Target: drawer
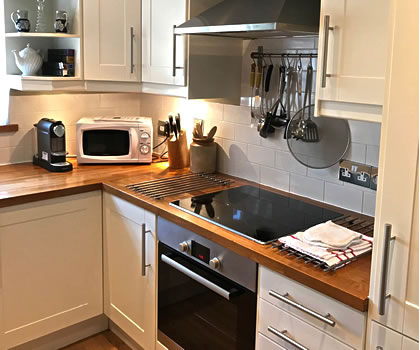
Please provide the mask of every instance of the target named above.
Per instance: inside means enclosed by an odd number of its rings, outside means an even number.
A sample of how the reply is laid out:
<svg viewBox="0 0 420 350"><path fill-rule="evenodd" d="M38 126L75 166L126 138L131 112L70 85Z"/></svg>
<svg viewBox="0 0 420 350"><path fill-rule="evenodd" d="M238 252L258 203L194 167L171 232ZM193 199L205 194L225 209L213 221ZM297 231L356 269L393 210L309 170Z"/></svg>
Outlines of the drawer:
<svg viewBox="0 0 420 350"><path fill-rule="evenodd" d="M276 306L301 319L322 331L357 349L363 349L365 340L367 315L325 295L286 277L260 265L259 278L259 296ZM325 316L324 320L320 320L317 316ZM284 298L294 302L289 304ZM304 311L298 306L302 306L307 310ZM327 323L329 318L333 323Z"/></svg>
<svg viewBox="0 0 420 350"><path fill-rule="evenodd" d="M371 321L370 337L367 345L367 349L386 350L398 350L402 349L403 335L395 331L375 322L376 321Z"/></svg>
<svg viewBox="0 0 420 350"><path fill-rule="evenodd" d="M274 342L266 337L260 333L257 334L256 350L288 350Z"/></svg>
<svg viewBox="0 0 420 350"><path fill-rule="evenodd" d="M302 349L317 350L349 350L353 349L329 335L310 325L298 318L271 304L263 299L259 298L258 305L259 315L257 329L261 334L278 344L288 350ZM292 341L300 345L296 346L291 345ZM283 336L287 337L288 339L281 338ZM265 349L266 348L260 348L260 350Z"/></svg>

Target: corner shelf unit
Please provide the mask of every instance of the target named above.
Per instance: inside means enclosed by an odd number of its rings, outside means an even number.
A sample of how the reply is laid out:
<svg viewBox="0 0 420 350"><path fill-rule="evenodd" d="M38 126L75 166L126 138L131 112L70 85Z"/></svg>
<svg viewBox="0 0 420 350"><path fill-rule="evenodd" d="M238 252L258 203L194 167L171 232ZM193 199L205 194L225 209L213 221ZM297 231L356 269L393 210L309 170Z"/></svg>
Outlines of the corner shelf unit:
<svg viewBox="0 0 420 350"><path fill-rule="evenodd" d="M27 91L37 91L70 90L80 91L85 89L85 85L83 79L83 63L82 20L82 0L47 0L45 4L45 15L47 19L48 26L47 31L42 33L34 32L36 23L37 7L37 0L0 0L1 7L0 12L4 17L4 27L0 29L5 49L6 81L11 89ZM27 44L40 51L42 57L46 60L48 53L48 49L71 49L75 50L75 77L35 76L23 77L16 65L14 56L11 51L15 50L19 51L25 48ZM29 14L29 20L31 24L31 31L27 33L21 33L17 32L10 17L12 12L18 9L27 10ZM53 25L55 21L55 10L67 11L69 18L69 33L55 33Z"/></svg>

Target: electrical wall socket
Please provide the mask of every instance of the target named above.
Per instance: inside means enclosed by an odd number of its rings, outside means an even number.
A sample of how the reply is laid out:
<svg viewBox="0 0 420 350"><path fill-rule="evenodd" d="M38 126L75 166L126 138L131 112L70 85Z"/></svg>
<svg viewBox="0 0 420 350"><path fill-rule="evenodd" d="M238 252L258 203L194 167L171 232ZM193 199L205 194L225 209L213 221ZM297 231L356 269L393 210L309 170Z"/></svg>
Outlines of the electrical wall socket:
<svg viewBox="0 0 420 350"><path fill-rule="evenodd" d="M339 178L342 181L352 183L356 185L376 190L377 185L378 169L374 167L364 164L354 162L346 160L340 161Z"/></svg>
<svg viewBox="0 0 420 350"><path fill-rule="evenodd" d="M165 137L169 136L169 122L167 121L163 121L159 120L158 123L158 131L157 131L159 136L163 136Z"/></svg>

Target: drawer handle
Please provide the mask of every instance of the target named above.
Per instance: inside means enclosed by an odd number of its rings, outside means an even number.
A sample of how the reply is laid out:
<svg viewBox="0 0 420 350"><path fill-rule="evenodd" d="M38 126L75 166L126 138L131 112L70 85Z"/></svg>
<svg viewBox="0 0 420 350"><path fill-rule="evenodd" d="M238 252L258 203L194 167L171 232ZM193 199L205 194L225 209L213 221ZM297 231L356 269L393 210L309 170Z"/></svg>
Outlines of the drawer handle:
<svg viewBox="0 0 420 350"><path fill-rule="evenodd" d="M141 262L141 273L142 277L145 277L146 275L146 267L150 267L151 266L150 264L146 264L146 234L149 233L153 233L149 230L146 231L146 224L142 224L141 241L142 239L141 246L141 255L142 253Z"/></svg>
<svg viewBox="0 0 420 350"><path fill-rule="evenodd" d="M298 309L303 312L304 312L325 323L333 327L335 326L336 322L332 320L328 317L332 316L328 313L328 314L324 316L310 309L287 298L288 294L288 293L281 295L271 290L270 289L269 294L269 295L281 301Z"/></svg>
<svg viewBox="0 0 420 350"><path fill-rule="evenodd" d="M286 335L287 331L288 330L279 331L271 326L269 326L268 329L268 331L277 336L286 342L301 350L310 350L297 342L291 338Z"/></svg>

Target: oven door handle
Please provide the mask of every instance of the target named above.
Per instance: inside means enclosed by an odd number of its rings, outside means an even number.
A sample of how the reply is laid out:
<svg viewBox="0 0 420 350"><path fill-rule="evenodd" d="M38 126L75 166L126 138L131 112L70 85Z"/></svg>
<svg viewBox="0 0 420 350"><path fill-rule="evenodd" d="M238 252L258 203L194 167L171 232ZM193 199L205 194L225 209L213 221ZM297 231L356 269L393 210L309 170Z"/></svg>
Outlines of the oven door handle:
<svg viewBox="0 0 420 350"><path fill-rule="evenodd" d="M197 282L214 292L226 299L230 301L231 293L224 289L204 278L198 274L192 271L176 261L170 258L166 254L161 254L161 260L175 269Z"/></svg>

